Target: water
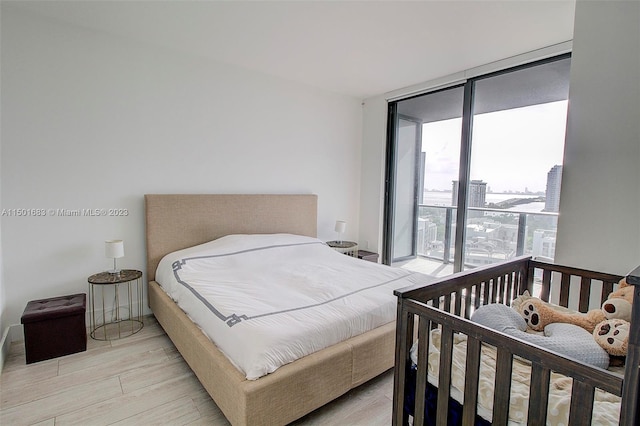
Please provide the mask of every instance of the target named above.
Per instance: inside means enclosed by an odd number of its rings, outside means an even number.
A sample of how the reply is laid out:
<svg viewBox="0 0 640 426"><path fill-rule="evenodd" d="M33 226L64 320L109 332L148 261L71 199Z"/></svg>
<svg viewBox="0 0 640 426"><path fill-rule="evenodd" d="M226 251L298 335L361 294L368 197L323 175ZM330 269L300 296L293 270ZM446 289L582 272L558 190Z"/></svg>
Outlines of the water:
<svg viewBox="0 0 640 426"><path fill-rule="evenodd" d="M422 204L441 206L451 206L452 192L428 191L424 191L423 201ZM515 198L527 198L534 199L540 197L540 195L528 194L506 193L487 193L485 199L486 203L496 203ZM514 206L504 210L508 211L512 210L526 212L542 212L546 204L543 202L531 202Z"/></svg>

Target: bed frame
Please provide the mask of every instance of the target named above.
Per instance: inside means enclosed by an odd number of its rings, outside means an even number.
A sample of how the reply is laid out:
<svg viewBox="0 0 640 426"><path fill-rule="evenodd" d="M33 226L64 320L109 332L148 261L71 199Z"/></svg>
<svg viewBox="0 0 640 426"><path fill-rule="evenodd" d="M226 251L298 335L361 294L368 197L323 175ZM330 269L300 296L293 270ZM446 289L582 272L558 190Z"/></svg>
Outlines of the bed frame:
<svg viewBox="0 0 640 426"><path fill-rule="evenodd" d="M230 234L289 233L317 237L317 195L230 195L224 194L200 195L146 195L145 197L146 220L147 268L149 305L158 321L207 391L230 422L234 425L281 425L290 423L393 367L395 323L388 324L297 360L257 380L248 381L155 282L155 272L162 257L171 252L203 243Z"/></svg>
<svg viewBox="0 0 640 426"><path fill-rule="evenodd" d="M443 348L440 354L439 388L437 392L437 425L446 425L450 395L451 359L450 343L454 332L467 335L467 363L462 414L462 425L474 424L477 412L478 371L481 342L497 347L497 362L493 411L493 425L507 425L508 417L512 362L515 355L532 362L528 419L529 424L546 424L550 372L555 371L573 379L569 419L569 425L591 424L595 387L622 397L620 425L640 425L640 416L638 412L640 347L640 266L627 277L627 281L635 286L631 328L624 378L544 350L538 347L481 326L468 320L473 309L488 303L500 302L508 305L528 288L532 295L534 283L541 288L541 299L585 312L590 308L590 297L601 304L623 276L601 273L539 262L525 256L504 263L482 267L452 275L427 286L418 286L397 290L398 306L396 341L396 363L394 379L393 425L408 424L408 416L403 409L406 387L411 363L409 349L418 337L418 353L425 353L429 330L441 326ZM413 425L423 425L425 398L415 397ZM415 395L425 395L427 380L424 374L417 374ZM427 371L426 357L419 357L417 371Z"/></svg>

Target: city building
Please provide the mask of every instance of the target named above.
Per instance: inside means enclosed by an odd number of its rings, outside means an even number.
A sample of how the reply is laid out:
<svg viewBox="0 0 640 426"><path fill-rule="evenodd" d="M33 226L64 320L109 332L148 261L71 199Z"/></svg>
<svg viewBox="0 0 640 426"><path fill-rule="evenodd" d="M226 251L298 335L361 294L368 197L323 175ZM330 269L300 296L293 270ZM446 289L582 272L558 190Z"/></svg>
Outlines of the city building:
<svg viewBox="0 0 640 426"><path fill-rule="evenodd" d="M544 211L553 212L559 212L559 206L561 185L562 169L562 165L556 165L547 173L546 198Z"/></svg>
<svg viewBox="0 0 640 426"><path fill-rule="evenodd" d="M417 241L418 253L424 255L428 255L433 248L443 246L442 242L438 241L437 225L430 220L423 218L418 219Z"/></svg>
<svg viewBox="0 0 640 426"><path fill-rule="evenodd" d="M471 180L469 184L468 198L469 202L468 207L485 207L486 203L486 199L487 183L480 180ZM458 193L459 181L455 180L452 183L452 206L457 206Z"/></svg>
<svg viewBox="0 0 640 426"><path fill-rule="evenodd" d="M532 256L539 260L542 260L552 262L554 258L556 242L556 230L535 230L533 236Z"/></svg>

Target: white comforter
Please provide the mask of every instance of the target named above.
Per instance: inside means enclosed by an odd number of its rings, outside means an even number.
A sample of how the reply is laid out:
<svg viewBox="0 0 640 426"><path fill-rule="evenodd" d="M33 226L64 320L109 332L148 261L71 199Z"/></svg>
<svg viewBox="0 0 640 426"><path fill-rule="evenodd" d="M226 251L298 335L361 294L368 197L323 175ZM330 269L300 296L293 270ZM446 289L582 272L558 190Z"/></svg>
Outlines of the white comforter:
<svg viewBox="0 0 640 426"><path fill-rule="evenodd" d="M395 320L397 302L392 290L410 285L427 283L433 279L422 274L365 261L338 253L317 239L286 234L267 235L230 235L208 243L169 254L162 259L156 273L156 280L168 294L189 316L249 380L257 379L294 360Z"/></svg>

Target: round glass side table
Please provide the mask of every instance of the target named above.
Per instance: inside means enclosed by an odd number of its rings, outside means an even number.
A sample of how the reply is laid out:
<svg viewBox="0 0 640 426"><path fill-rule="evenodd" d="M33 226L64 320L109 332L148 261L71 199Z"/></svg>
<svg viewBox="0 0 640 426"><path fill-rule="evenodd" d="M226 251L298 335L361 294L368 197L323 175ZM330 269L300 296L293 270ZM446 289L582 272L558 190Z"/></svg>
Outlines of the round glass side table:
<svg viewBox="0 0 640 426"><path fill-rule="evenodd" d="M356 242L348 241L328 241L326 244L330 247L339 252L353 257L357 257L358 249L358 245Z"/></svg>
<svg viewBox="0 0 640 426"><path fill-rule="evenodd" d="M117 273L103 272L92 275L88 278L89 288L89 303L91 308L90 323L90 337L96 340L115 340L135 334L143 328L142 314L143 310L143 301L142 272L137 270L129 270L125 269Z"/></svg>

